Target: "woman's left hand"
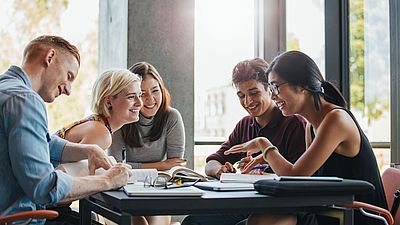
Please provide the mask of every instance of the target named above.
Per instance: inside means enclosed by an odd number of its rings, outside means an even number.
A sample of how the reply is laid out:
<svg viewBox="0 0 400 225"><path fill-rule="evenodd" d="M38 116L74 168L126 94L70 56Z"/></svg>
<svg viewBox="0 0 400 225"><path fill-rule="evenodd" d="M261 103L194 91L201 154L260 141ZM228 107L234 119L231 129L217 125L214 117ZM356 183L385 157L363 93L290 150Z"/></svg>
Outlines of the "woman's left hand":
<svg viewBox="0 0 400 225"><path fill-rule="evenodd" d="M255 153L257 153L261 151L267 147L271 145L272 145L268 139L264 137L257 137L245 143L233 146L233 147L228 150L224 152L225 155L238 153L245 152L247 153L247 156L249 156Z"/></svg>
<svg viewBox="0 0 400 225"><path fill-rule="evenodd" d="M262 154L261 154L254 158L250 161L241 169L241 173L246 174L246 173L255 174L262 174L264 171L264 169L260 170L251 170L258 165L261 165L266 163L263 158Z"/></svg>
<svg viewBox="0 0 400 225"><path fill-rule="evenodd" d="M185 166L187 164L187 160L182 158L169 158L171 159L166 159L166 160L161 162L162 166L162 170L168 170L175 166Z"/></svg>

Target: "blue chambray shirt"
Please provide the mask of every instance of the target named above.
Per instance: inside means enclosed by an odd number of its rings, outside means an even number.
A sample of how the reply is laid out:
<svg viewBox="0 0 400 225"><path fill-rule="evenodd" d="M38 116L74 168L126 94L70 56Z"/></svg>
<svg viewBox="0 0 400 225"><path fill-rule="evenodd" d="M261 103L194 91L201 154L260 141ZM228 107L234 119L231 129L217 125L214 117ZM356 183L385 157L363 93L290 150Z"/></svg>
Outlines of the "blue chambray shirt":
<svg viewBox="0 0 400 225"><path fill-rule="evenodd" d="M0 215L6 215L18 212L25 211L44 209L46 205L51 205L56 203L67 196L72 187L72 178L68 175L60 171L53 170L60 162L62 152L66 143L66 141L55 136L51 137L48 133L48 127L47 114L44 102L38 94L32 90L31 84L25 72L20 68L16 66L11 66L4 74L0 75L0 187ZM44 220L34 221L30 224L44 224Z"/></svg>

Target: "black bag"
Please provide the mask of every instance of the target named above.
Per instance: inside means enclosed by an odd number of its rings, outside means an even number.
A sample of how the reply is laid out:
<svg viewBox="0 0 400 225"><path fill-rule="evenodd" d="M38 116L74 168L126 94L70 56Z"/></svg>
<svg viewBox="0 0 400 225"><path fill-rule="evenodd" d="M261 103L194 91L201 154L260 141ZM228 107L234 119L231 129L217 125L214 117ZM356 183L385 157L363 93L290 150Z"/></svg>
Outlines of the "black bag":
<svg viewBox="0 0 400 225"><path fill-rule="evenodd" d="M257 191L262 194L276 196L296 196L300 195L307 196L319 196L351 194L362 194L372 192L375 190L374 186L370 183L365 181L357 180L344 179L341 181L290 181L268 180L260 180L255 183L254 186Z"/></svg>

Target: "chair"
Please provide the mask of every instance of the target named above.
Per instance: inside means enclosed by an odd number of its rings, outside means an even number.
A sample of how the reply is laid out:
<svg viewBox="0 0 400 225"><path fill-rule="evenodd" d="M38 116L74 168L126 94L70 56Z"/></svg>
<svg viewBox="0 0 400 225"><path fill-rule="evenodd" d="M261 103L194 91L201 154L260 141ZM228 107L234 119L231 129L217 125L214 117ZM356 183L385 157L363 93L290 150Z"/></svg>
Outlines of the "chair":
<svg viewBox="0 0 400 225"><path fill-rule="evenodd" d="M34 219L52 219L58 217L58 212L51 210L35 210L33 211L21 212L5 216L0 216L0 225L15 224L23 225L28 224ZM19 223L13 223L13 221L22 221Z"/></svg>
<svg viewBox="0 0 400 225"><path fill-rule="evenodd" d="M400 197L400 169L394 168L387 168L382 175L382 180L385 192L386 197L390 211L373 205L361 202L354 201L352 205L346 207L360 210L363 215L374 218L383 222L388 225L400 225L400 213L398 213ZM372 212L372 213L365 211L365 209Z"/></svg>
<svg viewBox="0 0 400 225"><path fill-rule="evenodd" d="M387 168L382 175L382 179L386 196L387 202L388 202L388 206L394 218L394 225L400 225L400 214L398 211L399 207L400 191L400 169L394 168ZM393 201L396 200L397 198L397 201Z"/></svg>

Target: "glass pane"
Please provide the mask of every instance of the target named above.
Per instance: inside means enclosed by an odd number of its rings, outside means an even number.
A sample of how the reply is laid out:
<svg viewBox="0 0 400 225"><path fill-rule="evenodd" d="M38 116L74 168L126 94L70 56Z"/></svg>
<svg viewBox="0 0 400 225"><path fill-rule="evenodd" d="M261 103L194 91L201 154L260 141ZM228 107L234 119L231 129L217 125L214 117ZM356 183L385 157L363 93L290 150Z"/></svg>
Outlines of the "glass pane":
<svg viewBox="0 0 400 225"><path fill-rule="evenodd" d="M298 50L303 52L310 56L317 64L324 75L325 68L325 33L324 10L324 0L286 0L286 46L287 50Z"/></svg>
<svg viewBox="0 0 400 225"><path fill-rule="evenodd" d="M56 99L54 103L47 104L48 115L49 119L49 129L51 133L76 120L84 116L90 101L90 90L98 73L97 69L98 27L98 1L61 0L47 1L16 1L0 0L0 4L5 9L5 13L0 15L0 34L2 43L0 47L2 54L0 57L0 73L3 73L11 65L21 65L23 49L29 41L43 34L48 34L61 36L77 46L81 53L81 64L77 79L72 86L72 92L69 97L63 96Z"/></svg>
<svg viewBox="0 0 400 225"><path fill-rule="evenodd" d="M247 114L240 104L236 96L235 91L231 84L231 75L233 67L240 61L254 57L254 1L244 0L196 0L195 3L195 141L225 140L233 129L237 121ZM194 154L195 160L195 168L201 166L198 162L205 163L204 157L217 150L219 146L213 146L207 153L196 145Z"/></svg>
<svg viewBox="0 0 400 225"><path fill-rule="evenodd" d="M371 142L390 142L390 68L389 25L388 0L377 1L373 0L350 0L350 95L350 103L351 109ZM381 169L389 165L390 161L390 149L380 149L375 151Z"/></svg>

